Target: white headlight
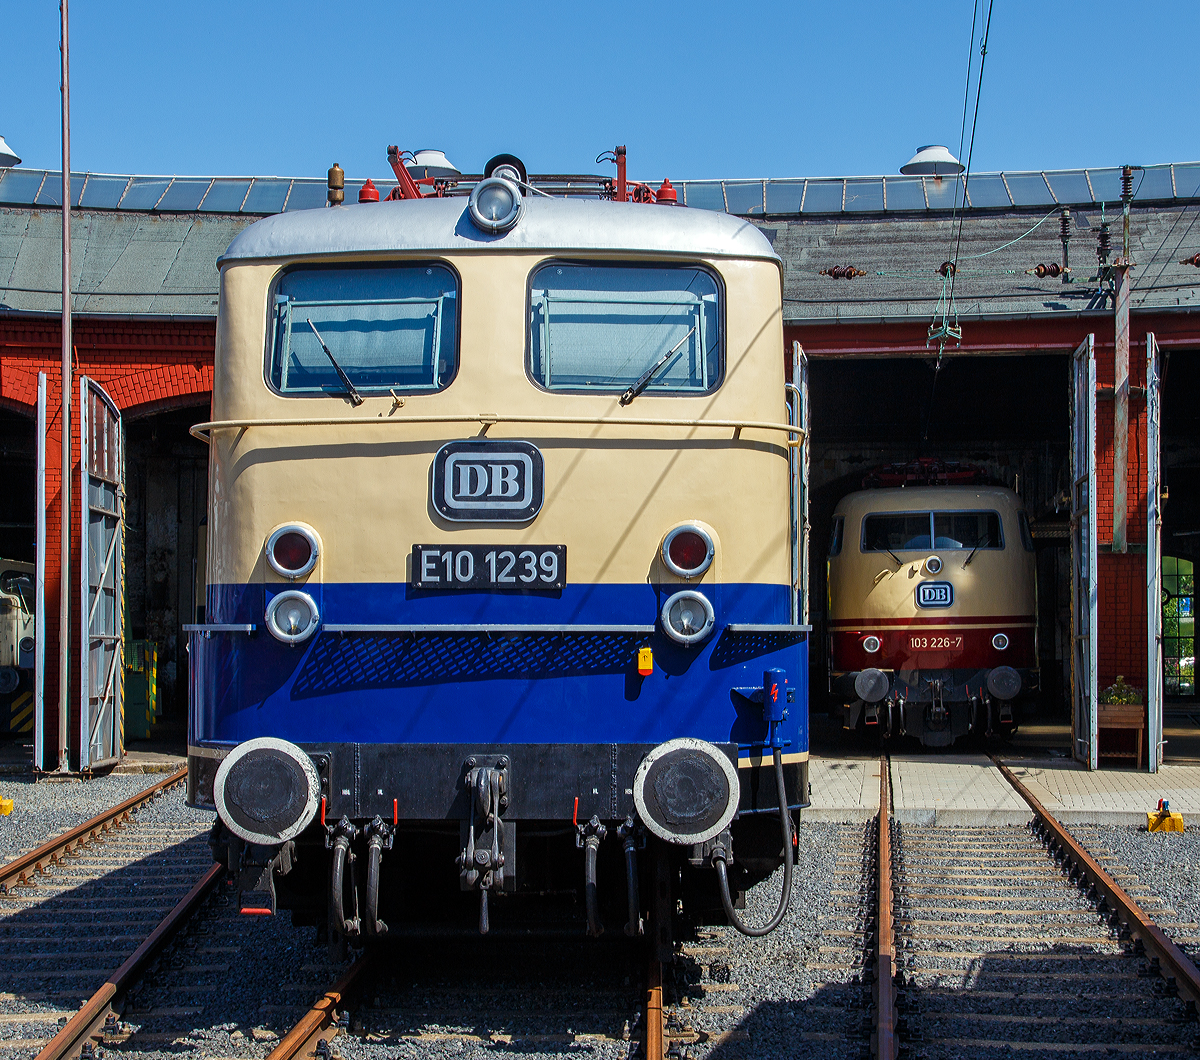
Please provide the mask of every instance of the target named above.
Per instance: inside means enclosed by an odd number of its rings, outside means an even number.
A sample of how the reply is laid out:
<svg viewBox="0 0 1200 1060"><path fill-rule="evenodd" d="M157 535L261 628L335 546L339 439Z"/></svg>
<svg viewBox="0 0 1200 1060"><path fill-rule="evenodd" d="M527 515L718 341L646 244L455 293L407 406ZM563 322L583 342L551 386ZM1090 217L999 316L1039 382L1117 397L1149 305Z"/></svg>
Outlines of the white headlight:
<svg viewBox="0 0 1200 1060"><path fill-rule="evenodd" d="M666 601L661 612L661 619L664 632L678 643L692 645L707 637L712 631L715 623L715 615L712 605L703 594L692 590L684 590L673 595Z"/></svg>
<svg viewBox="0 0 1200 1060"><path fill-rule="evenodd" d="M992 639L993 647L998 650L1005 650L1009 645L1009 638L1004 633L997 633Z"/></svg>
<svg viewBox="0 0 1200 1060"><path fill-rule="evenodd" d="M515 226L521 215L524 203L519 186L512 181L498 176L493 176L479 182L470 194L468 206L472 222L483 231L493 234L505 232Z"/></svg>
<svg viewBox="0 0 1200 1060"><path fill-rule="evenodd" d="M942 562L938 556L934 555L928 557L925 562L925 566L928 572L936 575L941 571L943 566Z"/></svg>
<svg viewBox="0 0 1200 1060"><path fill-rule="evenodd" d="M869 653L874 653L879 651L881 646L880 638L873 635L868 635L862 642L864 650Z"/></svg>
<svg viewBox="0 0 1200 1060"><path fill-rule="evenodd" d="M275 596L268 605L265 618L267 627L273 636L285 644L297 644L309 638L318 628L320 617L316 603L310 595L298 590L289 590Z"/></svg>

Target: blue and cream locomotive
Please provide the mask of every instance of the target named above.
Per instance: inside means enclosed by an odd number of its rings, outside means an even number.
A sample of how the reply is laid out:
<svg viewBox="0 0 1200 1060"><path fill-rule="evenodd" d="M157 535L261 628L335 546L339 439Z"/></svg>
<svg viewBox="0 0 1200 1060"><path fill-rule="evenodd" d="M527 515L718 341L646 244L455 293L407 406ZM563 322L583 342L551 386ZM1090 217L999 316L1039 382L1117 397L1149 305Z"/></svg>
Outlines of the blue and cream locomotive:
<svg viewBox="0 0 1200 1060"><path fill-rule="evenodd" d="M290 908L297 922L329 922L333 933L369 937L442 912L488 923L566 894L596 934L608 909L637 934L648 915L661 942L677 907L696 921L734 909L737 893L793 859L793 816L808 800L807 631L797 616L797 447L803 438L785 394L780 261L760 231L735 217L667 205L535 195L518 166L508 163L460 193L270 216L242 232L222 257L212 421L193 430L210 441L206 622L190 628L189 803L218 812L214 843L236 877L244 912Z"/></svg>

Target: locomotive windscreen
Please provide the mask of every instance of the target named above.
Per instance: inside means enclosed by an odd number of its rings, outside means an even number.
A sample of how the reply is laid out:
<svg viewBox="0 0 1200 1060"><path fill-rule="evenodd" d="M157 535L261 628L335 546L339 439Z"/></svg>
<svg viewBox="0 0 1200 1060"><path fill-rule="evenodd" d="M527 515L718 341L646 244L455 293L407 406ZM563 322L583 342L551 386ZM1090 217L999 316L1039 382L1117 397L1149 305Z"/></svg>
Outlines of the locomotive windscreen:
<svg viewBox="0 0 1200 1060"><path fill-rule="evenodd" d="M1003 540L1000 516L994 511L974 511L940 512L913 512L867 515L863 522L862 551L909 550L928 550L932 548L944 550L1003 549Z"/></svg>
<svg viewBox="0 0 1200 1060"><path fill-rule="evenodd" d="M322 340L356 389L367 391L426 391L442 389L453 377L457 364L458 282L454 274L442 265L298 268L283 272L274 289L274 336L271 350L270 377L275 389L286 394L338 393L346 390L333 363L320 345Z"/></svg>
<svg viewBox="0 0 1200 1060"><path fill-rule="evenodd" d="M621 392L650 372L647 393L701 393L714 389L721 379L721 352L718 283L710 272L694 267L596 266L555 263L538 269L531 280L530 375L549 390L594 390Z"/></svg>

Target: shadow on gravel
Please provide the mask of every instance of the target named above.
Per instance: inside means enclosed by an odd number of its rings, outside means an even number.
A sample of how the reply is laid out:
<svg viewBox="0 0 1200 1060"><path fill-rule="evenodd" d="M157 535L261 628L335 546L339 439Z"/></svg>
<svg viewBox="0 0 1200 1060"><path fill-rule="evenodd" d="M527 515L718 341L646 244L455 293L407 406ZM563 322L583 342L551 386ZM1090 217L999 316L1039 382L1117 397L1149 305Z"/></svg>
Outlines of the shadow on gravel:
<svg viewBox="0 0 1200 1060"><path fill-rule="evenodd" d="M204 834L168 847L56 894L45 894L48 886L71 882L79 860L104 857L105 845L96 843L86 848L82 858L67 858L33 887L14 887L7 896L0 896L0 991L14 994L16 1002L56 1003L90 996L125 960L213 863ZM114 845L113 860L120 856Z"/></svg>
<svg viewBox="0 0 1200 1060"><path fill-rule="evenodd" d="M937 951L921 950L901 992L897 1015L909 1032L899 1038L930 1059L969 1056L998 1048L1028 1053L1045 1049L1059 1060L1105 1055L1145 1056L1157 1048L1172 1055L1200 1055L1200 1026L1177 996L1170 996L1168 984L1131 951L1102 954L1085 945L1057 944L1041 950L999 950L963 964L951 956L963 943L947 940L944 945L946 967L939 969ZM745 1014L732 1032L705 1053L703 1045L692 1053L706 1060L793 1060L861 1057L873 1031L874 1012L868 989L856 983L823 985L803 1000L761 1002Z"/></svg>

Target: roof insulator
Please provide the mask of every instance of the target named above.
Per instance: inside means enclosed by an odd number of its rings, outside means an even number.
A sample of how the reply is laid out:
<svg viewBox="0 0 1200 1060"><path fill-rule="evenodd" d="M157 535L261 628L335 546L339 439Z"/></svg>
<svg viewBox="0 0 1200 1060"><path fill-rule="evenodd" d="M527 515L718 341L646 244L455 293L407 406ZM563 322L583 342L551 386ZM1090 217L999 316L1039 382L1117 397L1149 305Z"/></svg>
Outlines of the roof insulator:
<svg viewBox="0 0 1200 1060"><path fill-rule="evenodd" d="M851 265L838 265L826 269L820 270L819 274L827 276L834 279L852 279L858 276L865 276L866 272Z"/></svg>
<svg viewBox="0 0 1200 1060"><path fill-rule="evenodd" d="M361 203L370 202L379 202L380 195L378 190L369 177L360 189L358 201Z"/></svg>
<svg viewBox="0 0 1200 1060"><path fill-rule="evenodd" d="M677 190L666 177L655 194L655 200L658 204L669 205L678 205L678 199Z"/></svg>
<svg viewBox="0 0 1200 1060"><path fill-rule="evenodd" d="M1039 279L1049 277L1054 278L1058 277L1068 270L1057 263L1053 263L1045 264L1039 263L1035 268L1026 270L1026 274L1037 276Z"/></svg>
<svg viewBox="0 0 1200 1060"><path fill-rule="evenodd" d="M1185 265L1191 265L1200 269L1200 251L1190 257L1180 260L1178 264Z"/></svg>
<svg viewBox="0 0 1200 1060"><path fill-rule="evenodd" d="M937 271L941 276L946 277L954 276L956 272L956 263L950 260L946 260L938 267Z"/></svg>

